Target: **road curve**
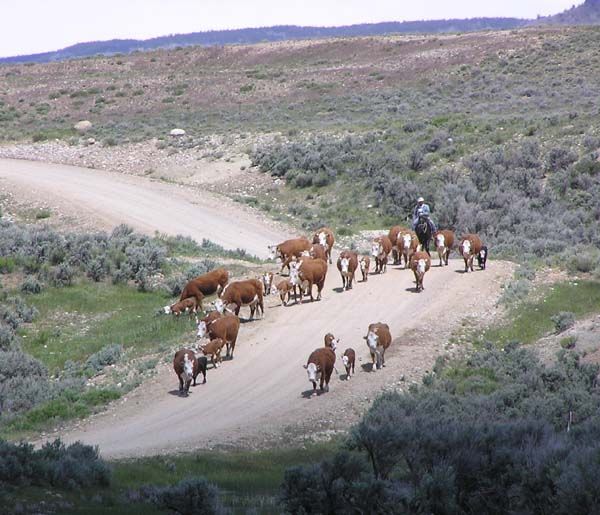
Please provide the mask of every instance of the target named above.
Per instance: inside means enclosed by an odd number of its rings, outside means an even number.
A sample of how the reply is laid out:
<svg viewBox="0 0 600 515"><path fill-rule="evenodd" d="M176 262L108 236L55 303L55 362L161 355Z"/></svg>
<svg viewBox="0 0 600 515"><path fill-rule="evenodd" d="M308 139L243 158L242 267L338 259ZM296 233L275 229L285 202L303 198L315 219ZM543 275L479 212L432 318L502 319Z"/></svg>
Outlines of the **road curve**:
<svg viewBox="0 0 600 515"><path fill-rule="evenodd" d="M93 216L98 226L110 228L125 222L141 232L152 234L156 231L173 235L180 234L191 237L200 242L204 237L229 249L242 248L259 257L267 257L267 245L280 242L285 235L250 210L213 194L178 185L161 182L141 177L66 165L7 159L0 159L0 180L5 187L15 186L21 191L34 193L43 198L49 206L60 205L72 213L83 213Z"/></svg>

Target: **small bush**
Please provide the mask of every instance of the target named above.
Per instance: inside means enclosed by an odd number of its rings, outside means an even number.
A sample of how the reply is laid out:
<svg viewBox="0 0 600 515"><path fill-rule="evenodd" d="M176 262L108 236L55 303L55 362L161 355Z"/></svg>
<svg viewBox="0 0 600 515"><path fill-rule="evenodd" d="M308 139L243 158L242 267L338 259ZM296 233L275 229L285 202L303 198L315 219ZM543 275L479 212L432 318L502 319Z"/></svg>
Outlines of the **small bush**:
<svg viewBox="0 0 600 515"><path fill-rule="evenodd" d="M50 280L53 286L58 287L66 287L72 285L75 276L75 272L72 267L67 264L63 263L56 268L50 276Z"/></svg>
<svg viewBox="0 0 600 515"><path fill-rule="evenodd" d="M37 294L41 293L42 289L42 285L35 277L31 276L27 276L21 284L20 289L22 292L30 294Z"/></svg>
<svg viewBox="0 0 600 515"><path fill-rule="evenodd" d="M15 259L7 256L8 257L0 257L0 273L5 274L12 273L15 269Z"/></svg>
<svg viewBox="0 0 600 515"><path fill-rule="evenodd" d="M554 324L557 335L558 334L572 327L575 323L575 318L574 313L570 312L565 312L563 311L551 317L551 319Z"/></svg>
<svg viewBox="0 0 600 515"><path fill-rule="evenodd" d="M156 505L159 509L173 511L182 515L216 515L224 513L219 498L220 493L217 487L211 484L204 478L187 478L172 486L158 487L151 485L144 486L138 491L129 493L130 500L151 502Z"/></svg>
<svg viewBox="0 0 600 515"><path fill-rule="evenodd" d="M573 349L575 346L578 339L577 336L567 336L569 337L562 338L560 341L560 346L564 349Z"/></svg>
<svg viewBox="0 0 600 515"><path fill-rule="evenodd" d="M118 344L112 344L104 347L89 357L86 362L86 368L93 370L94 372L98 372L108 365L117 364L123 353L123 347Z"/></svg>

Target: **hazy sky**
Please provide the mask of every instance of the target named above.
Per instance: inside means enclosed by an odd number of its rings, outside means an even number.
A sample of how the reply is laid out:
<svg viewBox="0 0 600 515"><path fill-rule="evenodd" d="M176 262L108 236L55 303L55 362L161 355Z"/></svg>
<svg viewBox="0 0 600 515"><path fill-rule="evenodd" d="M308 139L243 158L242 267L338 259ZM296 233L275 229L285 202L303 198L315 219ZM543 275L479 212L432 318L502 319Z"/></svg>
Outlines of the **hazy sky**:
<svg viewBox="0 0 600 515"><path fill-rule="evenodd" d="M312 25L327 26L370 22L491 16L520 17L532 18L539 15L555 14L583 0L327 0L101 0L94 2L83 0L0 0L0 57L54 50L79 42L120 38L144 39L161 35L219 29L266 26L280 24Z"/></svg>

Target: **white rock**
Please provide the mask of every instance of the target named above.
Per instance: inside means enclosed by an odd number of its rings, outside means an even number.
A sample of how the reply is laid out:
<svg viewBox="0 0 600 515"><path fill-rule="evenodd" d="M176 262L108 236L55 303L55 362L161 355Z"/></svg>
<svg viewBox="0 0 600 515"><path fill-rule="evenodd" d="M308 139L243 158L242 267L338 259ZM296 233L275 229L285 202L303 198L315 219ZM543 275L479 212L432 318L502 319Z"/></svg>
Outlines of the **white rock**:
<svg viewBox="0 0 600 515"><path fill-rule="evenodd" d="M170 130L170 135L173 136L184 136L186 133L186 131L182 129L177 128Z"/></svg>
<svg viewBox="0 0 600 515"><path fill-rule="evenodd" d="M74 129L79 132L86 132L90 129L92 128L92 123L87 120L83 120L78 122L74 125Z"/></svg>

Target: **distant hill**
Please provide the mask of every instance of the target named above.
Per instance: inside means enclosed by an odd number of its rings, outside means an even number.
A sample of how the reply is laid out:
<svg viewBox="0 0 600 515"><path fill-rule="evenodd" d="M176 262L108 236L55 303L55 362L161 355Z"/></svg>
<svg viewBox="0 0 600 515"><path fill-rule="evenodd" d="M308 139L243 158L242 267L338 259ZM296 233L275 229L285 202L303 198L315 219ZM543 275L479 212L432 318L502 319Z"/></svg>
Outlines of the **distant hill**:
<svg viewBox="0 0 600 515"><path fill-rule="evenodd" d="M593 25L600 24L600 0L586 0L583 4L571 8L559 14L547 17L539 18L536 20L536 24L553 25Z"/></svg>
<svg viewBox="0 0 600 515"><path fill-rule="evenodd" d="M0 64L31 62L40 63L99 55L127 54L134 51L197 45L206 46L241 44L249 44L262 42L335 37L372 36L399 33L441 33L507 29L525 26L531 21L515 18L475 18L465 19L399 22L389 22L332 27L275 26L271 27L199 32L187 34L171 35L144 40L126 39L80 43L57 51L28 55L0 58Z"/></svg>

